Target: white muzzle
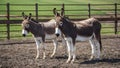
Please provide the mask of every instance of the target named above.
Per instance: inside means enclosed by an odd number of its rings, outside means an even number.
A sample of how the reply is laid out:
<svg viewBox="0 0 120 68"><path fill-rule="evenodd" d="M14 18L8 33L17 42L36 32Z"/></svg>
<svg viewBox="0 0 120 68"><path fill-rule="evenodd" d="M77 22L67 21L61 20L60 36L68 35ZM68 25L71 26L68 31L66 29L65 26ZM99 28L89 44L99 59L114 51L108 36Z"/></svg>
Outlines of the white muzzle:
<svg viewBox="0 0 120 68"><path fill-rule="evenodd" d="M61 30L59 28L55 28L55 34L58 38L59 35L61 35Z"/></svg>
<svg viewBox="0 0 120 68"><path fill-rule="evenodd" d="M28 31L23 29L22 31L22 35L25 37L28 33Z"/></svg>

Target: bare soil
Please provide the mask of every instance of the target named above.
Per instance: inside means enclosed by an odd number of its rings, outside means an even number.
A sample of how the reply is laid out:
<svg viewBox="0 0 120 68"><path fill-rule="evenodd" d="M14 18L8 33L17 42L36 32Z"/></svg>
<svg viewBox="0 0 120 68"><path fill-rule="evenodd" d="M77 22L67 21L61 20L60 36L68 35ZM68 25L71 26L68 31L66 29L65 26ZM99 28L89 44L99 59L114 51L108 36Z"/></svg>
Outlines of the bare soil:
<svg viewBox="0 0 120 68"><path fill-rule="evenodd" d="M22 41L22 43L12 43L16 40L12 41L6 41L0 42L0 68L120 68L120 38L104 38L106 39L102 39L102 42L103 48L101 56L101 60L97 61L96 60L88 61L89 57L90 59L91 52L91 48L89 42L77 42L76 45L76 58L75 63L71 64L69 64L65 63L67 59L67 51L64 45L60 42L59 43L58 49L54 57L52 58L50 58L51 53L52 53L53 48L53 44L54 43L50 42L45 43L46 47L46 55L47 55L46 59L42 59L42 50L40 50L40 57L39 59L35 61L36 51L36 46L34 42L33 41L35 40L32 40L32 43L25 43L28 41ZM3 43L9 43L7 44L1 44Z"/></svg>

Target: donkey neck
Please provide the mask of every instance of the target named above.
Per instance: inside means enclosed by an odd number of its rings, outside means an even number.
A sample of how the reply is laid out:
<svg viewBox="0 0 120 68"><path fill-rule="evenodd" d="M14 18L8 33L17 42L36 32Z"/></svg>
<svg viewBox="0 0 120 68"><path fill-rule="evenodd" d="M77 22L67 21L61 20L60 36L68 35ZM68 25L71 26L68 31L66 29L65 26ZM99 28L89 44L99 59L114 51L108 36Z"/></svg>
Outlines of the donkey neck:
<svg viewBox="0 0 120 68"><path fill-rule="evenodd" d="M60 27L61 30L67 38L68 37L76 38L77 35L76 30L76 25L70 21L67 21L66 23L65 21L63 25L66 25L64 27Z"/></svg>
<svg viewBox="0 0 120 68"><path fill-rule="evenodd" d="M39 37L44 35L42 24L34 23L35 22L30 22L29 25L29 30L35 37Z"/></svg>

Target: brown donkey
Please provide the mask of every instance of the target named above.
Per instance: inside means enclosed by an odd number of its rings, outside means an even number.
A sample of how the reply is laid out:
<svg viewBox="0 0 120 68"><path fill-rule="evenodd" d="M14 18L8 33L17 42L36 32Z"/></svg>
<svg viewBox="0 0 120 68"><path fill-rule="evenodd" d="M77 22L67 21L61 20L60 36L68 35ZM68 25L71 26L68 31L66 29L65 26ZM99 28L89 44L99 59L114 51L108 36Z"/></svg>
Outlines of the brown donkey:
<svg viewBox="0 0 120 68"><path fill-rule="evenodd" d="M51 20L47 22L42 23L44 22L38 22L31 18L31 14L28 15L30 16L26 16L23 12L22 14L23 18L22 25L22 32L23 36L25 36L29 33L27 32L31 32L32 33L36 43L37 52L36 59L39 57L39 50L41 46L43 50L43 58L44 60L46 56L45 55L45 47L44 43L46 39L50 39L53 40L54 45L54 49L52 54L51 57L53 57L56 51L58 43L56 38L55 31L55 25L56 23L54 19ZM62 39L63 41L65 40L63 39Z"/></svg>
<svg viewBox="0 0 120 68"><path fill-rule="evenodd" d="M92 54L90 60L94 58L99 59L100 59L100 52L102 51L100 51L102 47L101 42L101 37L100 33L101 29L101 25L98 20L94 18L90 18L86 20L73 22L74 21L72 21L68 18L64 16L64 10L62 7L61 12L62 13L58 13L56 10L56 7L55 9L54 7L53 12L55 16L56 24L56 32L55 32L58 37L59 35L59 31L61 31L64 35L65 40L67 44L68 52L68 58L66 62L69 63L69 62L73 63L76 57L75 53L76 51L75 44L77 39L77 41L85 41L89 40L89 41L91 45L92 50Z"/></svg>

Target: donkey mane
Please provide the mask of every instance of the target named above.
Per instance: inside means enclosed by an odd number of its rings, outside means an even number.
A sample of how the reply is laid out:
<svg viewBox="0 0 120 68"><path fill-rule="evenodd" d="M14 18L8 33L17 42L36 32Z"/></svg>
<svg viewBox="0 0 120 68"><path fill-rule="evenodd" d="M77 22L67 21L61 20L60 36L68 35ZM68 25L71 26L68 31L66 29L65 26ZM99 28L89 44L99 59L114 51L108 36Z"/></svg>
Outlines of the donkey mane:
<svg viewBox="0 0 120 68"><path fill-rule="evenodd" d="M36 23L38 23L38 21L37 21L33 18L30 19Z"/></svg>
<svg viewBox="0 0 120 68"><path fill-rule="evenodd" d="M63 17L63 21L64 23L68 23L72 25L74 27L75 27L75 23L72 21L67 17Z"/></svg>

